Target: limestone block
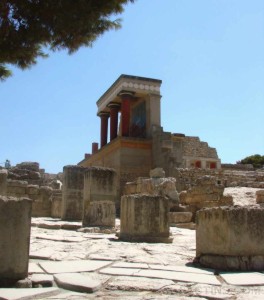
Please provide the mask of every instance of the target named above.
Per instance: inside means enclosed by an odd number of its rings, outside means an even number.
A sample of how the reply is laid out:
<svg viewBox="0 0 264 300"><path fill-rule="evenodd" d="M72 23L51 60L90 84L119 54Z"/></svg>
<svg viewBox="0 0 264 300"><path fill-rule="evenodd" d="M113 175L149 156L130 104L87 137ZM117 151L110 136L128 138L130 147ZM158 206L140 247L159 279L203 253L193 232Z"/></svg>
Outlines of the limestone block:
<svg viewBox="0 0 264 300"><path fill-rule="evenodd" d="M86 213L85 217L83 220L83 226L105 226L114 227L115 225L115 203L112 201L95 201L90 203L89 208L89 209Z"/></svg>
<svg viewBox="0 0 264 300"><path fill-rule="evenodd" d="M137 193L137 184L134 182L127 182L125 186L123 191L125 195L133 194Z"/></svg>
<svg viewBox="0 0 264 300"><path fill-rule="evenodd" d="M34 195L38 195L39 193L39 186L37 185L28 185L27 187L27 191L26 191L29 196Z"/></svg>
<svg viewBox="0 0 264 300"><path fill-rule="evenodd" d="M161 168L157 168L150 170L150 173L149 174L151 178L165 178L165 171Z"/></svg>
<svg viewBox="0 0 264 300"><path fill-rule="evenodd" d="M169 212L169 222L172 223L186 223L191 222L191 221L193 214L190 212Z"/></svg>
<svg viewBox="0 0 264 300"><path fill-rule="evenodd" d="M16 165L17 168L22 169L30 170L32 171L39 172L39 163L35 162L23 162L21 163Z"/></svg>
<svg viewBox="0 0 264 300"><path fill-rule="evenodd" d="M0 170L0 195L6 195L7 193L7 176L8 174L7 170Z"/></svg>
<svg viewBox="0 0 264 300"><path fill-rule="evenodd" d="M114 169L99 167L91 167L86 169L84 176L84 194L83 217L83 227L92 226L114 226L115 222L115 203L117 200L117 175Z"/></svg>
<svg viewBox="0 0 264 300"><path fill-rule="evenodd" d="M122 197L121 202L121 214L120 237L121 240L136 242L173 242L169 237L169 200L166 198L161 196L138 194L134 195L127 195Z"/></svg>
<svg viewBox="0 0 264 300"><path fill-rule="evenodd" d="M84 178L84 174L85 168L77 166L65 166L63 169L63 176L62 199L62 220L81 220L83 213L83 200Z"/></svg>
<svg viewBox="0 0 264 300"><path fill-rule="evenodd" d="M26 198L19 198L0 196L0 285L11 283L17 281L17 280L26 278L28 274L29 248L30 236L32 200Z"/></svg>
<svg viewBox="0 0 264 300"><path fill-rule="evenodd" d="M259 203L264 203L264 190L260 190L256 191L256 202Z"/></svg>
<svg viewBox="0 0 264 300"><path fill-rule="evenodd" d="M28 182L27 181L13 180L9 180L8 178L7 183L7 194L11 196L24 196L26 195Z"/></svg>
<svg viewBox="0 0 264 300"><path fill-rule="evenodd" d="M249 257L249 261L259 256L264 256L264 233L263 229L264 225L264 208L257 206L246 206L244 207L235 206L231 207L223 207L203 209L197 212L196 220L197 224L196 237L196 256L199 258L207 255L211 256L210 260L217 262L220 256L239 257L241 261L241 264L237 270L244 270L244 262L242 265L242 257ZM251 264L248 265L248 270L256 268ZM264 264L258 267L264 267ZM204 262L202 258L200 262Z"/></svg>

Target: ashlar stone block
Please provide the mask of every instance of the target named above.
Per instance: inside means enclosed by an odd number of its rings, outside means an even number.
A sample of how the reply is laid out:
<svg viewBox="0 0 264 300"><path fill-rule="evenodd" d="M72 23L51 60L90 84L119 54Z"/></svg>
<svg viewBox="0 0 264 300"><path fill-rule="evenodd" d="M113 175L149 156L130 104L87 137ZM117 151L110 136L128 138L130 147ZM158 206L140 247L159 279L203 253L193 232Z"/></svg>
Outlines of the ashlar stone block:
<svg viewBox="0 0 264 300"><path fill-rule="evenodd" d="M253 270L264 270L264 208L252 204L252 206L239 207L241 206L211 208L203 209L197 212L196 221L197 225L196 234L196 256L200 263L205 266L219 269L230 270L242 270L246 271Z"/></svg>
<svg viewBox="0 0 264 300"><path fill-rule="evenodd" d="M161 242L168 243L172 242L169 230L169 199L162 196L138 194L126 195L121 198L121 216L120 239L123 240L133 242L155 242L159 243Z"/></svg>
<svg viewBox="0 0 264 300"><path fill-rule="evenodd" d="M0 196L0 286L7 285L19 280L27 277L28 273L29 250L30 238L31 219L32 201L27 198L20 198Z"/></svg>

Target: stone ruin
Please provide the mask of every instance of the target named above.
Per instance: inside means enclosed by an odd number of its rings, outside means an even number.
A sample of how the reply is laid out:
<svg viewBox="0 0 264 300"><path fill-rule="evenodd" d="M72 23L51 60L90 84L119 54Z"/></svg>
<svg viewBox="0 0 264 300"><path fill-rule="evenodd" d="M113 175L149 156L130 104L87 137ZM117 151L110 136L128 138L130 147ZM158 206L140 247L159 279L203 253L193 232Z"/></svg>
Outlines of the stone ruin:
<svg viewBox="0 0 264 300"><path fill-rule="evenodd" d="M264 233L263 229L264 225L264 208L256 205L241 207L237 206L206 208L197 212L196 247L196 262L203 266L225 271L229 270L236 271L262 271L264 268Z"/></svg>
<svg viewBox="0 0 264 300"><path fill-rule="evenodd" d="M193 215L191 220L195 221L195 216L197 211L205 207L215 207L222 206L233 205L233 201L232 196L228 195L224 195L224 186L217 183L217 179L212 176L206 175L199 178L195 181L195 184L186 191L182 191L179 195L180 203L179 209L182 210L191 212Z"/></svg>

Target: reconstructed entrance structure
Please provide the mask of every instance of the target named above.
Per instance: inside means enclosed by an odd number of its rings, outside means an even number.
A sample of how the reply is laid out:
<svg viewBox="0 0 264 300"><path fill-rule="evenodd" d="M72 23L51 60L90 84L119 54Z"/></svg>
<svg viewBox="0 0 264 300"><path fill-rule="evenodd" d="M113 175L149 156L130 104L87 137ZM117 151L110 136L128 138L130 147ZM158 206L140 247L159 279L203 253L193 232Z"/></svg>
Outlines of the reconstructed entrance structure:
<svg viewBox="0 0 264 300"><path fill-rule="evenodd" d="M98 111L97 114L100 118L101 122L100 150L97 143L93 143L92 148L92 154L86 154L85 159L77 164L84 167L97 166L115 168L120 184L119 196L120 195L126 182L134 180L139 177L147 177L151 169L158 167L164 168L167 176L172 175L172 170L176 167L219 168L221 165L215 149L209 147L207 143L201 142L198 137L187 137L183 134L175 134L168 132L164 132L161 126L160 110L161 98L160 89L162 80L128 75L121 75L105 93L101 97L97 102ZM110 126L110 135L108 138L108 126Z"/></svg>

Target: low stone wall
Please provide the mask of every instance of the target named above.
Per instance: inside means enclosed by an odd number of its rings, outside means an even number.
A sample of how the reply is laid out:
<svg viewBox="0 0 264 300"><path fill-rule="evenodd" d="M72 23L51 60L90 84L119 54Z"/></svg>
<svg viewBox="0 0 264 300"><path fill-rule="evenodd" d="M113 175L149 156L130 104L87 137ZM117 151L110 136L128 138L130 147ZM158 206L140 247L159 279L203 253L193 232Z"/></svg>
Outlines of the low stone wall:
<svg viewBox="0 0 264 300"><path fill-rule="evenodd" d="M208 267L225 270L263 270L264 266L264 209L256 205L255 206L235 207L227 207L209 208L201 210L197 212L196 247L196 255L197 259L201 265Z"/></svg>
<svg viewBox="0 0 264 300"><path fill-rule="evenodd" d="M32 201L27 198L20 198L0 196L0 287L11 285L18 280L26 278L28 274L29 251L31 219L31 209Z"/></svg>
<svg viewBox="0 0 264 300"><path fill-rule="evenodd" d="M225 187L229 187L238 186L245 187L264 188L264 170L249 171L239 170L231 170L225 169L215 170L194 168L188 169L174 168L172 174L173 172L172 176L176 178L176 188L178 192L188 189L193 186L198 178L206 175L213 176L216 178L218 184L222 184Z"/></svg>
<svg viewBox="0 0 264 300"><path fill-rule="evenodd" d="M6 195L7 193L7 171L3 169L4 170L0 170L0 195Z"/></svg>
<svg viewBox="0 0 264 300"><path fill-rule="evenodd" d="M6 184L7 188L7 195L9 196L21 198L22 197L30 198L32 201L32 217L61 217L61 213L62 191L60 190L54 190L48 186L43 186L39 187L38 185L34 185L30 184L26 181L12 180L8 179Z"/></svg>

